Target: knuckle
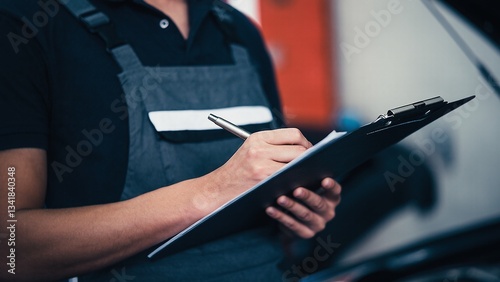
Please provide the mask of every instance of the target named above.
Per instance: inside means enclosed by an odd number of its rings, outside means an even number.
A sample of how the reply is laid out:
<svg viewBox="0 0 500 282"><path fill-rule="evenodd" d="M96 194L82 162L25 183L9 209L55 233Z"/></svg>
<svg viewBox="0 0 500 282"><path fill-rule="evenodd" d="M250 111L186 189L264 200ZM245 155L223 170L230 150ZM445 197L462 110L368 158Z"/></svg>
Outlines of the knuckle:
<svg viewBox="0 0 500 282"><path fill-rule="evenodd" d="M293 139L298 141L299 140L303 138L303 136L301 132L298 128L293 128L289 131L291 131L290 134Z"/></svg>
<svg viewBox="0 0 500 282"><path fill-rule="evenodd" d="M309 211L305 211L299 216L302 220L307 221L311 221L313 218L313 213Z"/></svg>
<svg viewBox="0 0 500 282"><path fill-rule="evenodd" d="M285 207L286 205L286 208L291 209L293 209L295 207L296 203L295 201L291 200L287 200L284 204Z"/></svg>
<svg viewBox="0 0 500 282"><path fill-rule="evenodd" d="M319 199L321 200L316 201L313 205L315 209L319 210L323 210L326 209L326 204L324 200L323 199Z"/></svg>
<svg viewBox="0 0 500 282"><path fill-rule="evenodd" d="M268 176L267 170L265 167L257 165L253 166L252 167L250 173L252 179L262 180L263 179Z"/></svg>
<svg viewBox="0 0 500 282"><path fill-rule="evenodd" d="M295 222L296 221L286 221L282 223L288 228L292 230L295 230L297 226Z"/></svg>
<svg viewBox="0 0 500 282"><path fill-rule="evenodd" d="M247 157L250 159L258 159L260 157L261 153L261 149L259 147L255 146L250 146L247 150Z"/></svg>

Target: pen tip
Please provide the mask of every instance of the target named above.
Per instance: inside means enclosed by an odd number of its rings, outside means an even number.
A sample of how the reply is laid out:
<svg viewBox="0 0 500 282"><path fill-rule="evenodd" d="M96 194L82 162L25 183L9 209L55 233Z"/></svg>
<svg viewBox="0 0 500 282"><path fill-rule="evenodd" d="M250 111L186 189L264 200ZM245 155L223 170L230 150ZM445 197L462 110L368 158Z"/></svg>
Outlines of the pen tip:
<svg viewBox="0 0 500 282"><path fill-rule="evenodd" d="M212 114L209 114L208 119L213 122L215 122L218 118L218 117Z"/></svg>

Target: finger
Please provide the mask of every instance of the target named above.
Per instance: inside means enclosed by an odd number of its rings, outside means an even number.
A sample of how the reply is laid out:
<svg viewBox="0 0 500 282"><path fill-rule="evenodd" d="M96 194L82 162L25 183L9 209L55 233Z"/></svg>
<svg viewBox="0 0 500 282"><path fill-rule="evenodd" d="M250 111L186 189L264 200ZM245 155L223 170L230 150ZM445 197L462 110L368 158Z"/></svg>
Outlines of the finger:
<svg viewBox="0 0 500 282"><path fill-rule="evenodd" d="M307 226L312 230L317 232L322 230L325 226L325 219L321 216L315 213L303 205L285 196L280 196L277 201L279 205L290 212L293 216L299 220Z"/></svg>
<svg viewBox="0 0 500 282"><path fill-rule="evenodd" d="M329 199L325 196L321 196L307 189L301 187L294 190L293 194L296 198L301 200L308 208L318 214L325 219L328 220L332 219L334 215L334 202L329 202Z"/></svg>
<svg viewBox="0 0 500 282"><path fill-rule="evenodd" d="M245 148L241 150L246 153L246 157L250 160L255 159L271 159L271 160L283 163L287 163L291 161L306 151L306 148L300 145L271 145L267 144L265 145L259 142L253 142L245 144Z"/></svg>
<svg viewBox="0 0 500 282"><path fill-rule="evenodd" d="M268 176L270 175L294 159L305 151L304 147L298 146L252 146L250 145L240 151L245 161L249 166L252 170L248 171L253 175L257 175L260 177L261 175Z"/></svg>
<svg viewBox="0 0 500 282"><path fill-rule="evenodd" d="M284 163L288 163L290 162L305 152L306 150L307 149L302 146L294 145L289 145L285 146L275 146L271 148L269 148L269 152L268 154L271 158L274 161Z"/></svg>
<svg viewBox="0 0 500 282"><path fill-rule="evenodd" d="M322 187L325 189L334 191L334 193L339 194L341 193L341 185L333 179L331 178L326 178L322 180Z"/></svg>
<svg viewBox="0 0 500 282"><path fill-rule="evenodd" d="M280 223L298 236L305 239L312 238L316 233L307 226L292 217L277 209L273 207L268 207L265 212L272 218L276 220Z"/></svg>
<svg viewBox="0 0 500 282"><path fill-rule="evenodd" d="M251 144L253 145L248 145L246 153L248 159L260 159L264 158L273 160L278 162L287 163L291 161L300 155L305 152L306 148L298 145L282 145L264 146L260 144Z"/></svg>
<svg viewBox="0 0 500 282"><path fill-rule="evenodd" d="M322 182L322 187L324 191L324 193L323 194L328 201L333 202L337 206L341 199L341 194L342 188L340 184L331 178L324 178Z"/></svg>
<svg viewBox="0 0 500 282"><path fill-rule="evenodd" d="M328 178L324 178L321 183L322 187L326 189L335 188L333 187L337 184L335 180L331 178L327 177Z"/></svg>
<svg viewBox="0 0 500 282"><path fill-rule="evenodd" d="M293 128L286 128L284 129L279 129L267 131L263 131L252 134L249 138L262 138L266 142L270 144L277 145L298 145L302 146L307 149L313 146L303 135L299 129Z"/></svg>
<svg viewBox="0 0 500 282"><path fill-rule="evenodd" d="M341 186L336 181L331 178L326 178L322 180L322 187L324 192L321 196L309 190L304 188L298 188L294 191L293 195L297 198L301 200L305 204L312 210L322 216L327 221L331 220L335 215L335 207L340 203L341 197Z"/></svg>

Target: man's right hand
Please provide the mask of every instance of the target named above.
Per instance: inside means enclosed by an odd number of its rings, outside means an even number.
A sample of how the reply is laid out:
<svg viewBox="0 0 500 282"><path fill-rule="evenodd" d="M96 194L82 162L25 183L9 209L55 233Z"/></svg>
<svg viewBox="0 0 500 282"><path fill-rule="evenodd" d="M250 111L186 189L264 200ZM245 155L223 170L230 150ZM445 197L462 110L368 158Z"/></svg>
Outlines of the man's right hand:
<svg viewBox="0 0 500 282"><path fill-rule="evenodd" d="M285 129L281 129L257 132L251 135L228 161L222 166L213 172L207 175L207 183L201 193L196 195L193 201L196 207L203 210L208 209L204 212L209 212L240 194L274 173L282 167L303 153L313 145L303 136L299 129L290 128Z"/></svg>

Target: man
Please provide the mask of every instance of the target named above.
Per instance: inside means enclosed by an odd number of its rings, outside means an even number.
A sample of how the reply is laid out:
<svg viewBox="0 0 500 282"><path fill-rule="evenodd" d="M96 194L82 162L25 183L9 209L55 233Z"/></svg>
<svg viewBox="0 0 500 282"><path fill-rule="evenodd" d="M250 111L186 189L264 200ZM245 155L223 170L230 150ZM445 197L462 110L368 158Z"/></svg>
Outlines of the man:
<svg viewBox="0 0 500 282"><path fill-rule="evenodd" d="M54 1L20 0L0 3L1 53L0 87L0 174L2 199L8 192L6 184L15 180L15 275L2 270L1 279L47 281L79 276L79 281L105 281L135 277L140 281L228 281L241 280L274 281L282 277L278 264L284 256L276 232L269 223L153 262L145 260L145 251L174 235L271 174L312 146L297 129L280 129L279 104L271 63L258 31L244 16L219 1L199 0L92 0L87 6L76 0L62 1L69 9ZM340 187L333 179L324 179L322 184L325 191L321 196L303 188L295 189L293 198L282 196L277 201L284 211L269 206L265 212L291 233L303 238L313 237L333 218L335 206L340 202ZM244 117L254 133L245 142L202 124L208 112L221 110L229 117ZM7 223L8 209L2 200L2 224ZM2 239L2 257L11 250ZM6 173L15 169L14 177Z"/></svg>

